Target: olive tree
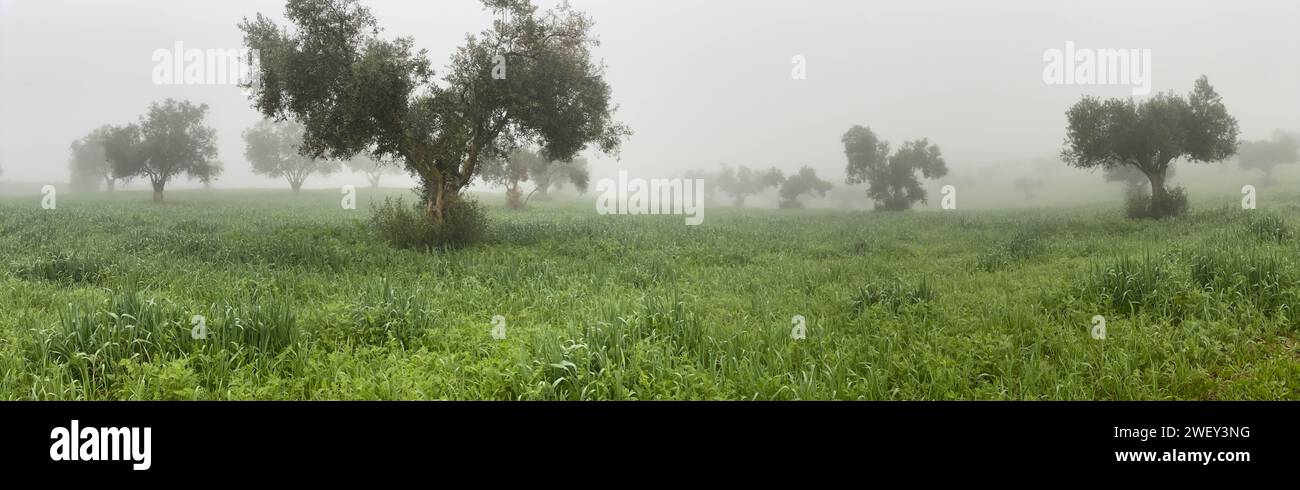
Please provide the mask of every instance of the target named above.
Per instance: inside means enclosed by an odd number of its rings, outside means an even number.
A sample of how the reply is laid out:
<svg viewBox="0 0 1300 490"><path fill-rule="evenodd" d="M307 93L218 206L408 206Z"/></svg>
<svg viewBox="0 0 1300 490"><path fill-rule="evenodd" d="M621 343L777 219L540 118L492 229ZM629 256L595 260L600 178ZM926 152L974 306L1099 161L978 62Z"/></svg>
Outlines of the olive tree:
<svg viewBox="0 0 1300 490"><path fill-rule="evenodd" d="M168 99L161 103L153 103L146 114L140 117L139 122L111 128L105 140L105 153L112 166L114 175L124 179L137 176L147 177L153 188L153 202L162 202L165 186L176 177L183 175L207 184L221 173L222 165L215 159L217 155L215 130L205 125L205 119L208 108L206 104L194 105L189 102Z"/></svg>
<svg viewBox="0 0 1300 490"><path fill-rule="evenodd" d="M1098 99L1087 95L1066 112L1068 124L1063 159L1074 167L1111 169L1127 166L1133 167L1147 178L1151 191L1146 216L1158 218L1181 213L1186 207L1186 200L1180 188L1173 196L1165 186L1172 163L1181 158L1191 162L1219 162L1232 156L1237 151L1238 123L1227 111L1219 95L1209 83L1204 75L1195 82L1194 90L1186 97L1164 92L1138 102L1131 99Z"/></svg>
<svg viewBox="0 0 1300 490"><path fill-rule="evenodd" d="M901 146L891 156L889 143L878 138L870 128L856 124L842 136L841 141L844 146L847 163L846 171L848 184L867 183L867 195L875 201L875 209L887 211L901 211L910 209L916 202L927 203L927 194L916 174L920 172L926 179L936 179L947 175L948 169L939 148L925 139L910 141Z"/></svg>
<svg viewBox="0 0 1300 490"><path fill-rule="evenodd" d="M305 125L304 150L308 155L345 160L364 150L376 158L398 160L419 180L427 218L441 224L480 170L482 162L506 156L516 148L534 146L549 160L568 160L593 145L604 153L615 153L631 130L614 120L610 86L605 80L603 63L593 60L591 49L598 44L590 17L564 4L542 12L529 0L483 0L484 6L499 18L489 28L468 37L452 56L442 76L436 79L426 51L416 51L412 38L384 39L372 11L353 0L288 0L285 15L290 24L282 26L260 13L240 24L247 47L261 53L257 80L246 84L254 107L267 117L297 119Z"/></svg>
<svg viewBox="0 0 1300 490"><path fill-rule="evenodd" d="M265 118L242 134L246 143L245 156L250 163L254 173L274 178L286 178L291 187L292 192L298 193L307 177L313 174L327 176L340 170L342 163L332 160L319 159L304 155L300 151L304 133L302 125L292 121L277 122Z"/></svg>

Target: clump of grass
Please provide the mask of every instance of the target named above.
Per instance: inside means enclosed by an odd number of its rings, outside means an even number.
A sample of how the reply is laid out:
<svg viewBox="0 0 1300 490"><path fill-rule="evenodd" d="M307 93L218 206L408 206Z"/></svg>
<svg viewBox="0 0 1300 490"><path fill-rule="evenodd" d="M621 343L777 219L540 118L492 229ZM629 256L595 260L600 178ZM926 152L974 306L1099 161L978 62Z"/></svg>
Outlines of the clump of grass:
<svg viewBox="0 0 1300 490"><path fill-rule="evenodd" d="M979 270L986 272L993 272L1004 268L1010 265L1030 259L1040 254L1044 248L1039 232L1032 230L1020 230L1004 243L999 244L979 258L976 265Z"/></svg>
<svg viewBox="0 0 1300 490"><path fill-rule="evenodd" d="M1178 285L1169 268L1162 260L1146 255L1141 260L1126 256L1115 262L1101 266L1096 266L1084 285L1085 290L1115 311L1129 313L1166 306L1172 301Z"/></svg>
<svg viewBox="0 0 1300 490"><path fill-rule="evenodd" d="M852 309L856 314L860 314L873 306L879 305L890 312L896 314L909 306L922 305L932 302L936 297L936 292L925 278L914 284L896 277L893 281L880 284L870 283L859 289L852 299Z"/></svg>
<svg viewBox="0 0 1300 490"><path fill-rule="evenodd" d="M29 263L23 264L16 264L12 269L17 277L26 280L40 280L53 283L72 284L91 284L99 282L107 274L107 269L99 259L85 254L59 252L42 256Z"/></svg>
<svg viewBox="0 0 1300 490"><path fill-rule="evenodd" d="M408 207L400 197L394 200L386 198L383 204L375 206L369 219L371 226L378 236L396 247L426 250L437 248L459 248L480 242L486 234L488 222L485 210L476 201L466 198L453 200L444 222L440 224L432 221L426 216L423 205L418 202Z"/></svg>
<svg viewBox="0 0 1300 490"><path fill-rule="evenodd" d="M259 356L278 354L294 345L298 336L294 313L286 302L256 298L244 304L216 305L202 312L205 335L195 339L193 330L199 323L194 314L179 307L170 301L152 298L145 300L135 291L125 288L101 303L70 303L60 312L58 325L40 334L31 352L35 361L41 363L51 362L64 365L89 389L107 392L116 376L122 375L129 364L162 362L194 355L205 355L250 361Z"/></svg>
<svg viewBox="0 0 1300 490"><path fill-rule="evenodd" d="M383 280L376 286L367 291L365 295L351 310L354 328L347 337L360 342L379 345L390 341L397 342L401 347L406 347L434 326L434 313L420 307L417 298L421 296L418 291L410 295L400 296L387 280Z"/></svg>
<svg viewBox="0 0 1300 490"><path fill-rule="evenodd" d="M1245 250L1228 250L1217 247L1204 247L1191 257L1191 277L1194 284L1205 291L1230 296L1231 304L1237 304L1239 300L1246 300L1255 308L1271 312L1288 304L1289 295L1287 289L1296 285L1297 281L1289 263L1283 256L1275 252L1251 249Z"/></svg>
<svg viewBox="0 0 1300 490"><path fill-rule="evenodd" d="M1269 213L1251 213L1244 226L1247 232L1254 235L1263 240L1277 242L1281 242L1291 239L1294 235L1292 231L1285 220L1279 216Z"/></svg>

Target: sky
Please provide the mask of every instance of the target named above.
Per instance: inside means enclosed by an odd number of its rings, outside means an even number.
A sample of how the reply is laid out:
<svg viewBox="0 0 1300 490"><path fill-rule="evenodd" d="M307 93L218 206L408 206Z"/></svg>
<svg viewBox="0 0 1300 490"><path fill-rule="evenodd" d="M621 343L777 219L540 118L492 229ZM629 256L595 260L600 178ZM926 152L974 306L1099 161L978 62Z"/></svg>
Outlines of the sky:
<svg viewBox="0 0 1300 490"><path fill-rule="evenodd" d="M1085 95L1134 98L1132 85L1049 84L1043 80L1048 50L1149 49L1151 92L1187 93L1201 74L1207 76L1240 124L1243 139L1263 139L1279 128L1300 132L1300 3L1294 0L1186 1L1070 1L656 0L571 0L571 5L593 17L618 118L636 131L616 157L591 154L595 178L623 171L648 178L667 177L692 168L717 169L719 164L780 167L790 173L807 164L831 181L842 182L845 163L840 137L851 125L865 125L896 146L907 140L926 138L939 146L953 173L1060 154L1067 108ZM270 0L0 0L0 182L67 182L68 144L102 124L134 122L152 102L174 97L208 105L225 171L217 187L284 187L284 182L254 175L243 156L242 131L260 120L241 89L228 85L156 85L152 79L154 51L182 42L187 49L241 49L240 20L260 12L282 20L284 1ZM388 37L411 36L440 70L467 35L488 28L493 17L475 0L366 0ZM365 182L364 176L346 173L308 180L308 189ZM402 185L403 177L390 177L385 185Z"/></svg>

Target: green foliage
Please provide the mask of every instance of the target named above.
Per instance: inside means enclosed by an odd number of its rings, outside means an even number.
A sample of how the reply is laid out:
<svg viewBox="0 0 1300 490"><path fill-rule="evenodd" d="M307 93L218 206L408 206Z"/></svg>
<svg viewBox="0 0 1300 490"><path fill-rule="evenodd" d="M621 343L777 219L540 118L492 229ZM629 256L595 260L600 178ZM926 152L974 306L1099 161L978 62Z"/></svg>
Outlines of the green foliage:
<svg viewBox="0 0 1300 490"><path fill-rule="evenodd" d="M1293 231L1285 219L1274 213L1255 211L1250 213L1244 226L1246 231L1263 240L1278 242L1284 242L1290 240L1295 236Z"/></svg>
<svg viewBox="0 0 1300 490"><path fill-rule="evenodd" d="M1023 229L1017 231L1006 241L997 245L980 257L977 263L977 269L986 272L993 272L1004 269L1013 264L1017 264L1038 256L1044 252L1045 247L1042 237L1043 233L1036 229Z"/></svg>
<svg viewBox="0 0 1300 490"><path fill-rule="evenodd" d="M529 0L483 3L497 20L477 35L465 36L465 44L455 50L441 78L436 80L425 50L416 51L413 38L383 39L375 15L355 0L289 0L285 7L286 27L261 14L240 24L248 47L261 53L259 84L249 84L254 107L267 118L291 117L305 124L304 154L343 160L365 150L377 158L399 161L420 181L425 199L432 204L428 217L443 223L460 193L480 175L484 162L502 158L517 148L535 146L546 159L568 161L590 147L613 154L632 131L612 118L615 109L602 64L590 52L598 43L591 18L564 3L543 13Z"/></svg>
<svg viewBox="0 0 1300 490"><path fill-rule="evenodd" d="M1173 293L1180 287L1175 280L1168 264L1160 258L1147 255L1140 259L1126 256L1106 265L1094 266L1090 278L1085 284L1085 290L1113 311L1132 314L1138 311L1158 311L1169 306L1172 302Z"/></svg>
<svg viewBox="0 0 1300 490"><path fill-rule="evenodd" d="M468 199L457 200L451 208L452 212L442 224L428 220L424 212L425 206L418 203L408 207L400 197L396 199L385 198L384 203L375 206L369 219L371 227L380 238L396 247L425 250L437 248L456 248L468 246L481 241L485 235L488 224L486 214L476 200Z"/></svg>
<svg viewBox="0 0 1300 490"><path fill-rule="evenodd" d="M589 201L557 197L521 214L484 204L494 223L478 246L428 253L392 247L330 191L172 191L169 207L151 206L142 191L60 195L58 213L40 210L24 198L0 198L0 254L7 271L0 280L0 399L179 400L663 400L941 400L956 399L1037 400L1296 399L1300 392L1293 341L1300 327L1295 240L1277 240L1250 232L1251 223L1273 221L1267 214L1208 204L1209 197L1181 220L1135 221L1094 208L942 213L882 213L713 209L705 226L689 228L673 215L615 219L593 215ZM413 223L426 223L406 191L385 189L358 193L362 205L399 198ZM1300 213L1294 196L1279 196L1265 211L1290 224ZM71 257L60 273L19 272L57 257ZM979 273L968 266L996 253L1006 254L995 273ZM1098 342L1088 334L1094 314L1107 317L1108 339ZM191 339L193 315L206 316L208 339ZM506 339L491 338L491 316L508 318ZM790 338L794 315L806 317L807 338Z"/></svg>
<svg viewBox="0 0 1300 490"><path fill-rule="evenodd" d="M53 283L75 284L84 283L92 284L99 281L107 274L110 267L105 265L102 259L88 254L72 252L58 252L45 254L28 263L17 263L10 266L16 276L25 280L41 280Z"/></svg>
<svg viewBox="0 0 1300 490"><path fill-rule="evenodd" d="M869 283L859 289L851 302L854 311L860 313L873 306L879 305L892 314L896 314L908 307L915 305L922 305L935 301L936 293L927 280L923 279L915 284L907 282L900 278L895 278L892 282L878 283Z"/></svg>
<svg viewBox="0 0 1300 490"><path fill-rule="evenodd" d="M1161 219L1185 215L1190 207L1185 190L1181 187L1176 187L1167 191L1160 196L1154 197L1142 187L1130 187L1125 193L1126 215L1132 219Z"/></svg>

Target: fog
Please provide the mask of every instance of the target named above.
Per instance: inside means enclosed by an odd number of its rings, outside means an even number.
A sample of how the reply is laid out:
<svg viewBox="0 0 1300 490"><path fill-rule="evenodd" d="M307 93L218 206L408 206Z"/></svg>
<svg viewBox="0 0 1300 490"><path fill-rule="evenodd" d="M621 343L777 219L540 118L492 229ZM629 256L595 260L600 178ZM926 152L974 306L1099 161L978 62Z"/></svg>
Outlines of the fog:
<svg viewBox="0 0 1300 490"><path fill-rule="evenodd" d="M617 157L589 154L596 179L623 170L649 177L665 177L694 168L716 170L720 164L778 167L789 173L806 164L837 185L843 184L845 160L839 137L853 124L865 125L896 145L922 136L941 147L955 183L980 172L1009 183L1016 172L991 173L986 169L1020 165L1059 155L1065 131L1065 110L1083 95L1131 97L1132 85L1050 85L1044 82L1044 51L1073 45L1080 49L1150 49L1152 92L1188 93L1197 77L1206 74L1240 124L1242 139L1264 138L1279 128L1300 133L1300 1L909 1L575 0L570 3L593 17L619 118L635 131ZM182 41L187 49L241 49L240 19L262 12L282 21L283 1L127 1L0 0L0 182L42 184L68 181L68 144L100 125L133 122L152 102L171 97L210 105L209 124L218 130L220 159L226 168L216 187L286 187L285 181L255 176L244 158L241 132L259 120L241 89L230 85L155 85L151 53ZM440 69L467 35L486 28L492 19L476 0L368 0L387 37L412 36ZM308 179L307 189L365 183L364 175L344 173ZM1102 178L1059 165L1061 178ZM806 79L792 77L795 56L803 56ZM385 186L412 185L404 176L389 176ZM169 188L197 188L196 182L177 180ZM147 188L138 178L128 189Z"/></svg>

